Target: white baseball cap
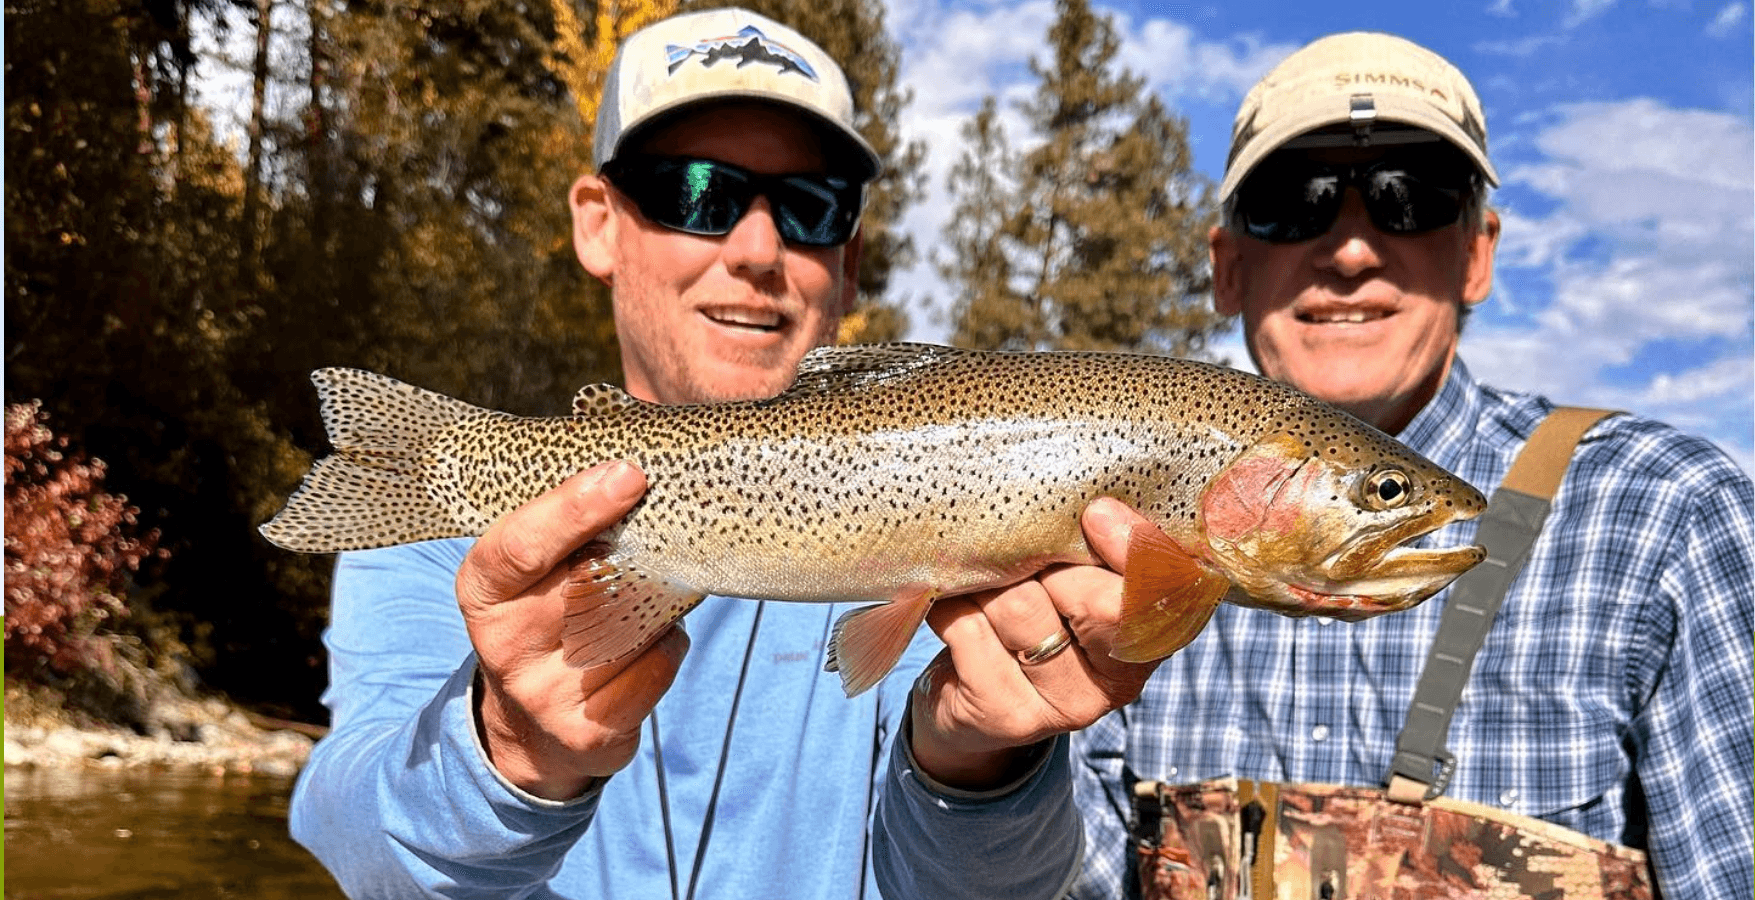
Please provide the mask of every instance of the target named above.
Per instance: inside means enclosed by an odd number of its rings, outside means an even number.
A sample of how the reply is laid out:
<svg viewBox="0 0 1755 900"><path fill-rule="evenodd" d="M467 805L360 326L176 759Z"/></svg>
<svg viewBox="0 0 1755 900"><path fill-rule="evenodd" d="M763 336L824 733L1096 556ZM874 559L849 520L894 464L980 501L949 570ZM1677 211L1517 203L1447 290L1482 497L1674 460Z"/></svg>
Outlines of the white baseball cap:
<svg viewBox="0 0 1755 900"><path fill-rule="evenodd" d="M1485 119L1479 99L1466 77L1443 57L1405 39L1384 33L1350 32L1323 37L1292 54L1261 79L1246 95L1234 122L1232 142L1220 194L1221 201L1228 199L1251 171L1271 153L1283 147L1386 144L1428 140L1434 135L1455 145L1473 161L1491 186L1499 182L1488 156Z"/></svg>
<svg viewBox="0 0 1755 900"><path fill-rule="evenodd" d="M859 151L857 165L868 178L881 170L881 158L855 128L853 97L843 70L823 49L787 26L747 10L733 7L671 16L626 37L609 69L594 135L594 162L599 168L613 158L627 137L666 114L700 102L742 99L767 101L797 109L819 120Z"/></svg>

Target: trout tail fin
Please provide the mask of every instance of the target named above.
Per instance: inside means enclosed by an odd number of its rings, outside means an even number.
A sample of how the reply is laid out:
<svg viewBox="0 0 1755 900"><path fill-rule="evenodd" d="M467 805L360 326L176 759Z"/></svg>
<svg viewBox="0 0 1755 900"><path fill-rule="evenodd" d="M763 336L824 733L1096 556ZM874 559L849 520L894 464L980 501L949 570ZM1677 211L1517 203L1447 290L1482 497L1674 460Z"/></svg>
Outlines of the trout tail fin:
<svg viewBox="0 0 1755 900"><path fill-rule="evenodd" d="M285 508L258 530L271 542L287 550L320 553L369 548L473 534L432 490L427 473L430 445L463 415L481 412L472 405L374 373L355 369L325 368L311 374L334 453L318 462L289 500Z"/></svg>

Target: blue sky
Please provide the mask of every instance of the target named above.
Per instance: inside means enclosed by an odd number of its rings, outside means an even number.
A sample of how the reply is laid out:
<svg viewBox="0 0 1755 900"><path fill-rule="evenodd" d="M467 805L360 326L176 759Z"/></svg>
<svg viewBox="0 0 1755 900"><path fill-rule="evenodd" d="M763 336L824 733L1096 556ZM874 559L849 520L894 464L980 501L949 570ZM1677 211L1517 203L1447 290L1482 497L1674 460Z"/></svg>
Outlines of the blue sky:
<svg viewBox="0 0 1755 900"><path fill-rule="evenodd" d="M1752 137L1755 55L1749 2L1575 0L1569 4L1490 0L1434 4L1399 2L1316 3L1232 0L1223 4L1096 3L1113 18L1123 41L1120 60L1188 120L1196 167L1216 182L1221 177L1232 115L1245 90L1266 70L1308 40L1336 31L1371 28L1401 34L1451 59L1474 81L1487 113L1491 151L1503 182L1492 198L1505 221L1494 294L1470 321L1461 352L1477 376L1502 387L1542 392L1561 402L1626 409L1655 416L1714 440L1755 472L1755 141ZM891 27L903 46L902 80L915 96L902 121L905 134L928 145L929 195L904 222L924 251L936 245L949 204L942 177L961 150L956 131L988 94L1021 100L1036 88L1027 60L1044 53L1053 0L888 0ZM939 339L946 328L923 304L949 294L924 261L897 281L913 301L914 339ZM1245 367L1249 365L1235 334L1218 351Z"/></svg>

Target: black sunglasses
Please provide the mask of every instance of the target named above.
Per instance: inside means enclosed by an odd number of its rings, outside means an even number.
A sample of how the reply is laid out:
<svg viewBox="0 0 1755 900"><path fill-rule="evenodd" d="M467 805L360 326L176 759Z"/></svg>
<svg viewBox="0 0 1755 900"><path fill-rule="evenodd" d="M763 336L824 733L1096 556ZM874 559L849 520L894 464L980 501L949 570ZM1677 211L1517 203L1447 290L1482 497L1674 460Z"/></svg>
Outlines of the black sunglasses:
<svg viewBox="0 0 1755 900"><path fill-rule="evenodd" d="M763 174L714 160L652 156L618 157L603 165L601 171L650 221L686 233L717 236L728 234L747 212L758 195L768 198L779 234L787 242L816 247L833 247L849 242L857 229L864 201L864 183L858 179L829 174Z"/></svg>
<svg viewBox="0 0 1755 900"><path fill-rule="evenodd" d="M1458 153L1432 148L1396 151L1370 163L1341 166L1317 163L1298 153L1274 154L1251 174L1238 189L1235 212L1245 234L1269 243L1296 243L1319 237L1334 227L1348 186L1358 187L1371 222L1378 229L1388 234L1409 235L1432 231L1458 222L1466 193L1472 188L1473 166Z"/></svg>

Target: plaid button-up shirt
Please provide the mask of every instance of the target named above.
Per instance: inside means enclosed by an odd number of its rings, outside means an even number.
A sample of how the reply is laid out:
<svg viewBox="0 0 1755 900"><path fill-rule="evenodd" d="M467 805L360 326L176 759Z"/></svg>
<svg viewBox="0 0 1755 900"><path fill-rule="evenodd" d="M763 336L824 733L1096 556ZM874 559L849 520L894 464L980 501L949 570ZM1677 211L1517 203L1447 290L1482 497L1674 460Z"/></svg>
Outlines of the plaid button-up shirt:
<svg viewBox="0 0 1755 900"><path fill-rule="evenodd" d="M1750 479L1715 446L1648 419L1619 415L1595 426L1582 442L1529 560L1498 613L1453 720L1447 744L1459 763L1446 795L1548 820L1601 839L1648 849L1664 897L1750 897L1755 725L1752 721L1755 498ZM1412 610L1350 624L1221 605L1204 633L1160 668L1139 700L1073 738L1073 773L1086 831L1086 861L1074 897L1138 896L1127 832L1131 784L1140 778L1182 783L1229 775L1259 780L1381 785L1445 602L1444 593ZM1410 446L1490 494L1551 404L1477 384L1459 360L1441 392L1399 437ZM1476 522L1452 524L1427 539L1432 547L1471 542Z"/></svg>

